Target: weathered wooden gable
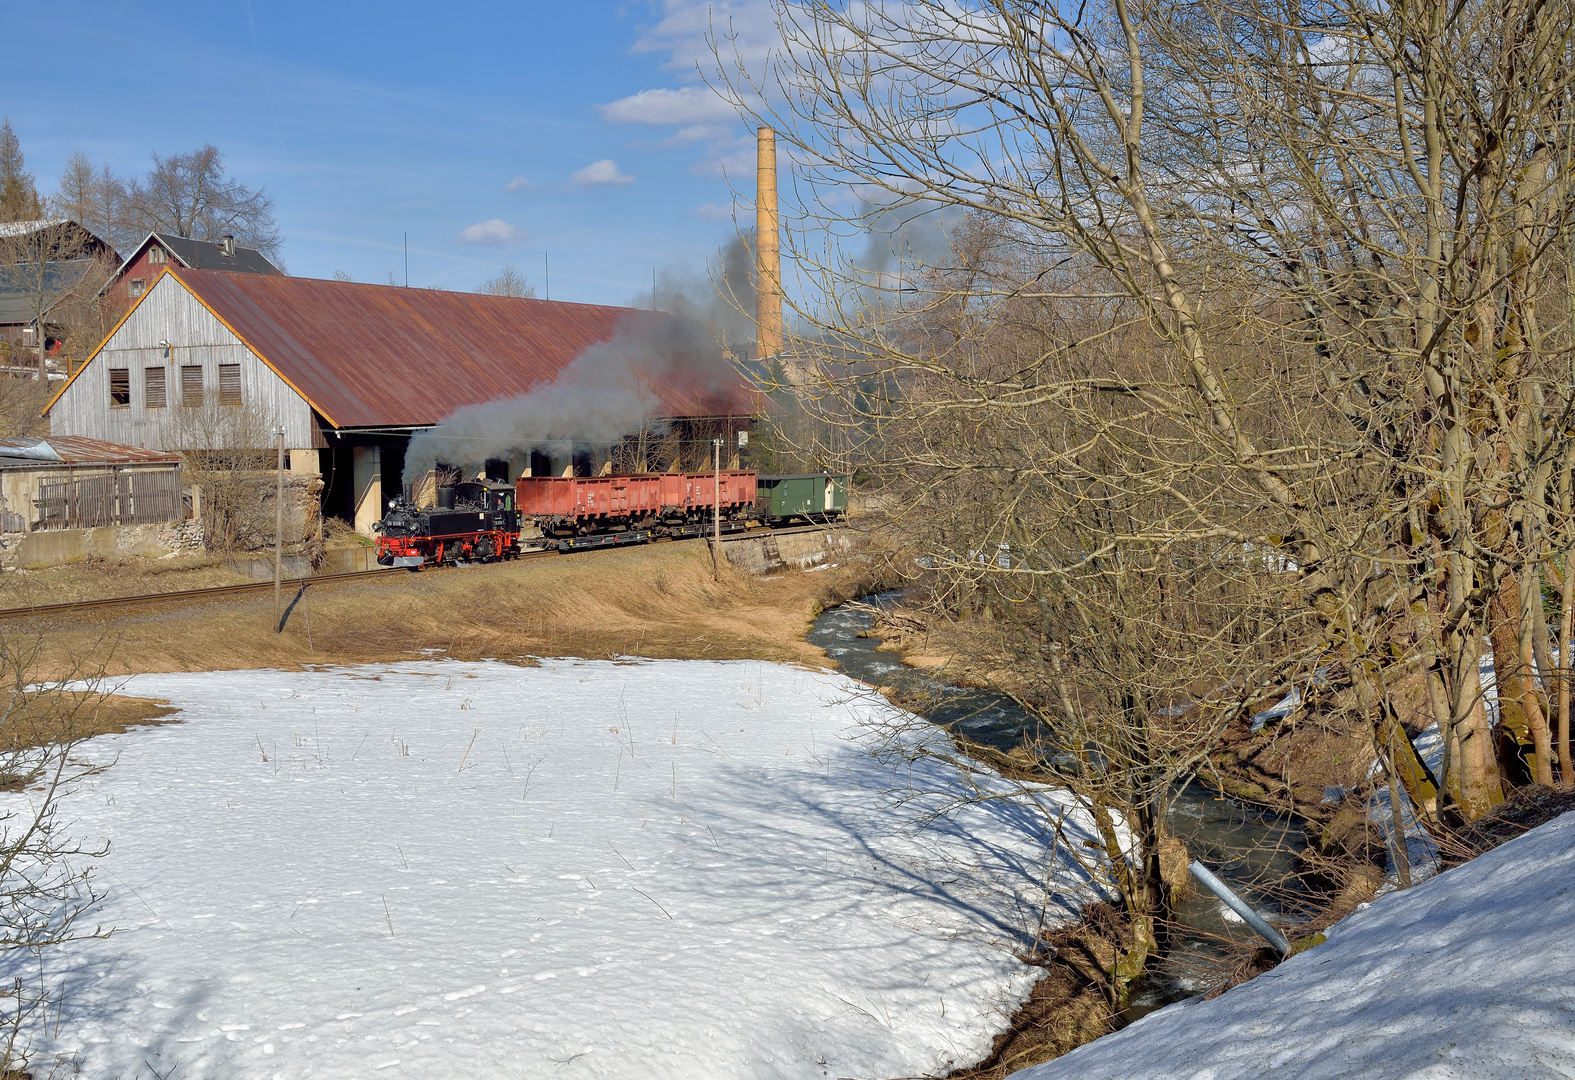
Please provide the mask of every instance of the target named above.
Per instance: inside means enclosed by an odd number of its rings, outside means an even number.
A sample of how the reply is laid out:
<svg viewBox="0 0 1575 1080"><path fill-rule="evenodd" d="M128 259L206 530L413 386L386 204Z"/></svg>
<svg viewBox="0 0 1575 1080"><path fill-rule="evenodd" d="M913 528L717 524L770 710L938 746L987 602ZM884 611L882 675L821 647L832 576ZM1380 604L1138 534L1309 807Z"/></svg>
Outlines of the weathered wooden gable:
<svg viewBox="0 0 1575 1080"><path fill-rule="evenodd" d="M182 367L201 366L205 410L219 408L220 364L240 364L240 407L267 426L283 425L288 447L312 447L314 435L310 406L191 293L176 275L164 273L48 409L51 434L81 436L158 450L183 450L180 444ZM145 371L151 367L165 370L166 407L148 408ZM130 405L117 407L111 400L111 370L128 371Z"/></svg>

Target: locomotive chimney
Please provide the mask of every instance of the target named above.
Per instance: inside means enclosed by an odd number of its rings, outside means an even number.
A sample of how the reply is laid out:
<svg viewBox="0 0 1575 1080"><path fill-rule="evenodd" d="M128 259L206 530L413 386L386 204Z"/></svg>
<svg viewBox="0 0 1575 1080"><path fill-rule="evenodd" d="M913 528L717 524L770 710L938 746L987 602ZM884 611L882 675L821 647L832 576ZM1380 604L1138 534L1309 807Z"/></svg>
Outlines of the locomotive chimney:
<svg viewBox="0 0 1575 1080"><path fill-rule="evenodd" d="M756 243L757 247L756 294L757 358L767 358L781 353L783 332L782 297L777 201L777 173L774 129L760 126L757 135Z"/></svg>

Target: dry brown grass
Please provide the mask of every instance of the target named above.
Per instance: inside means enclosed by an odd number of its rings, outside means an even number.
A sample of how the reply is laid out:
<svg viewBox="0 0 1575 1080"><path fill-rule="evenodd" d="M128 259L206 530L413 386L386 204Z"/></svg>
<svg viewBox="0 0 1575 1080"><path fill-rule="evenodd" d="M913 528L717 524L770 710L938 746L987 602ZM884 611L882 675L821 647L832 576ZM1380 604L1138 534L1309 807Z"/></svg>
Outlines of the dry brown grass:
<svg viewBox="0 0 1575 1080"><path fill-rule="evenodd" d="M427 655L518 660L534 656L697 658L824 662L823 653L802 640L805 628L822 607L864 592L875 585L870 566L851 563L832 571L757 579L724 563L720 581L713 581L710 557L703 543L673 543L474 567L407 574L308 589L280 634L273 631L271 593L62 617L50 625L45 654L57 669L86 654L108 655L107 673L210 670L406 660Z"/></svg>
<svg viewBox="0 0 1575 1080"><path fill-rule="evenodd" d="M73 742L98 735L124 732L131 727L162 723L178 711L162 700L98 693L62 691L30 696L12 710L7 707L5 724L0 726L0 754L48 745Z"/></svg>
<svg viewBox="0 0 1575 1080"><path fill-rule="evenodd" d="M1122 1026L1118 1016L1111 1008L1108 974L1113 958L1112 940L1130 938L1123 920L1106 904L1089 905L1080 924L1043 932L1034 955L1021 958L1043 969L1028 998L1015 1011L1006 1030L995 1037L991 1052L979 1063L947 1073L949 1080L1000 1080L1014 1072L1057 1058Z"/></svg>
<svg viewBox="0 0 1575 1080"><path fill-rule="evenodd" d="M130 555L110 558L95 556L78 563L36 570L6 570L4 588L0 593L0 608L16 608L171 592L244 583L249 579L228 568L220 559L204 555L177 556L165 559L150 559Z"/></svg>

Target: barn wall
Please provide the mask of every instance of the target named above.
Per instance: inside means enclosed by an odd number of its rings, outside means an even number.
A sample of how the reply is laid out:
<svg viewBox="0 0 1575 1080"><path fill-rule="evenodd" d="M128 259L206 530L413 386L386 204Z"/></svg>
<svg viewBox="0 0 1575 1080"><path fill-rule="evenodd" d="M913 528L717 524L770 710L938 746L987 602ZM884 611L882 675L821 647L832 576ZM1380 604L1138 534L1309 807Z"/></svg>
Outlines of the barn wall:
<svg viewBox="0 0 1575 1080"><path fill-rule="evenodd" d="M176 433L180 424L180 369L183 365L202 364L206 411L217 409L220 363L241 364L241 409L263 425L283 424L287 449L313 447L311 412L309 405L248 349L172 275L166 274L156 283L49 411L50 434L81 436L164 451L184 450ZM156 366L166 369L167 408L146 408L144 369ZM111 407L109 369L125 367L130 371L131 407ZM171 343L171 356L166 360L160 340ZM183 422L189 429L194 423L189 416Z"/></svg>

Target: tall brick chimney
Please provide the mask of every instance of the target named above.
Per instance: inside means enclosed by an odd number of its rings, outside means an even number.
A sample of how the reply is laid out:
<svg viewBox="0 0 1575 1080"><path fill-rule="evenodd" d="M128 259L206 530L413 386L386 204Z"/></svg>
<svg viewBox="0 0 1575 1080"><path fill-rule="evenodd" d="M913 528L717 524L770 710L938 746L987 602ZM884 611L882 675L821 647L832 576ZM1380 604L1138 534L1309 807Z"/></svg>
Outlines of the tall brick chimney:
<svg viewBox="0 0 1575 1080"><path fill-rule="evenodd" d="M783 336L782 291L780 262L775 133L771 127L760 127L757 133L757 179L756 224L757 263L756 272L756 358L767 358L781 353Z"/></svg>

